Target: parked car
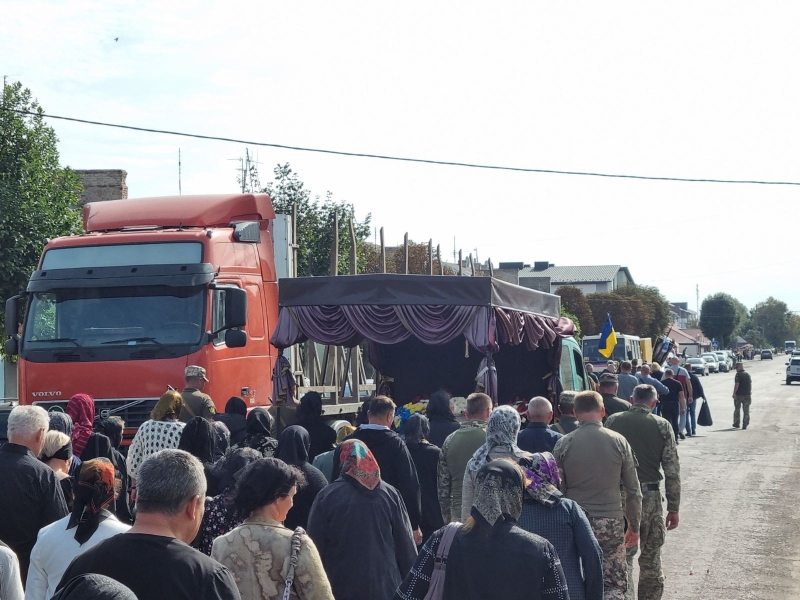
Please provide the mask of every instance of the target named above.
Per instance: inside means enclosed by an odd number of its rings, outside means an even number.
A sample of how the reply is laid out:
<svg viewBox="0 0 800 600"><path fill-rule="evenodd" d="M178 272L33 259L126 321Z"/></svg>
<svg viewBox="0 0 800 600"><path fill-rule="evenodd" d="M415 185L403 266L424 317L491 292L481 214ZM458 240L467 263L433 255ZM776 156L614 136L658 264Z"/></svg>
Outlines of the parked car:
<svg viewBox="0 0 800 600"><path fill-rule="evenodd" d="M709 369L707 364L705 360L698 357L689 358L684 365L684 368L691 369L691 372L695 374L706 376L709 374Z"/></svg>
<svg viewBox="0 0 800 600"><path fill-rule="evenodd" d="M772 351L768 349L764 349L763 351L762 349L760 356L761 360L772 360L773 356Z"/></svg>
<svg viewBox="0 0 800 600"><path fill-rule="evenodd" d="M710 373L715 373L719 372L719 365L717 356L715 354L707 353L700 356L707 364Z"/></svg>
<svg viewBox="0 0 800 600"><path fill-rule="evenodd" d="M733 362L731 358L723 351L715 351L714 354L718 357L719 370L722 372L728 372L733 366Z"/></svg>
<svg viewBox="0 0 800 600"><path fill-rule="evenodd" d="M800 356L791 355L790 361L786 363L787 367L786 372L786 385L791 385L792 382L796 380L800 380Z"/></svg>

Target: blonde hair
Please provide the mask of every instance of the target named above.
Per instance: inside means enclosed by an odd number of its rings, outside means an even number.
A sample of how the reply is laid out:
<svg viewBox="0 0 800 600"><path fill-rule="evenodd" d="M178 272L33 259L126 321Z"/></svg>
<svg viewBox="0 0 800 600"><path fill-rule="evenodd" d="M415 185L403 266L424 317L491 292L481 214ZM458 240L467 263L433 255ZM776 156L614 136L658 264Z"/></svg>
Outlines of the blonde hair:
<svg viewBox="0 0 800 600"><path fill-rule="evenodd" d="M48 431L45 436L44 445L39 457L42 461L51 458L55 454L65 445L70 442L70 437L62 432L56 431Z"/></svg>

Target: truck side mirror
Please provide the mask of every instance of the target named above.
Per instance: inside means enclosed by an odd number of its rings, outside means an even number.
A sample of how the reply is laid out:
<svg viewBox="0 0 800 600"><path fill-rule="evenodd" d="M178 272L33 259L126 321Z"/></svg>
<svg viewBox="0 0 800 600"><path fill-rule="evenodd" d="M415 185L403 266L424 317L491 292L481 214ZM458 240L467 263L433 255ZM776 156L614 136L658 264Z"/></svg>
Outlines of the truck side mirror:
<svg viewBox="0 0 800 600"><path fill-rule="evenodd" d="M18 334L19 306L20 295L11 296L6 302L5 309L5 333L10 336L15 336Z"/></svg>
<svg viewBox="0 0 800 600"><path fill-rule="evenodd" d="M7 339L4 344L4 351L7 356L16 356L19 351L19 345L18 340L16 336Z"/></svg>
<svg viewBox="0 0 800 600"><path fill-rule="evenodd" d="M247 323L247 294L246 290L238 288L230 288L226 289L225 308L225 324L224 329L229 329L239 327L244 327Z"/></svg>
<svg viewBox="0 0 800 600"><path fill-rule="evenodd" d="M230 329L225 332L225 345L229 348L238 348L245 347L247 342L247 335L245 331L236 329Z"/></svg>

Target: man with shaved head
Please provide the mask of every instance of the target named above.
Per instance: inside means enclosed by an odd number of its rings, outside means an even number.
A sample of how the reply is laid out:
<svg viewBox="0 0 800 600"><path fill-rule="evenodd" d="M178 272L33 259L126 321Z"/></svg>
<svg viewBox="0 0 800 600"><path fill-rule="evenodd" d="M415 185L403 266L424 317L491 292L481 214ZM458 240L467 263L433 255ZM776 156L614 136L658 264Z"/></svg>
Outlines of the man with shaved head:
<svg viewBox="0 0 800 600"><path fill-rule="evenodd" d="M552 452L557 442L563 435L547 427L552 420L553 414L552 405L548 399L538 396L529 401L527 414L528 424L526 428L519 433L517 444L521 449L532 453L545 452Z"/></svg>

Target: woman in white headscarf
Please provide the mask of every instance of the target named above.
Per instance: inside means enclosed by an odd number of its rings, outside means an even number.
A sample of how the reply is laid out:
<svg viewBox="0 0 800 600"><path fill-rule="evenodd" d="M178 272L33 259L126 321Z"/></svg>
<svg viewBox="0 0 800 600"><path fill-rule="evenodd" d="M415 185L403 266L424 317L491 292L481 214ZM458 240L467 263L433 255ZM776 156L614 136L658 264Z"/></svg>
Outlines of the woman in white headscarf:
<svg viewBox="0 0 800 600"><path fill-rule="evenodd" d="M486 441L474 454L472 459L468 462L463 482L462 493L462 511L461 518L463 522L469 517L475 494L476 476L478 471L489 462L500 459L509 459L518 463L521 458L532 460L533 455L520 449L517 445L517 438L521 424L521 420L517 411L509 406L500 406L492 412L487 424L486 435Z"/></svg>

